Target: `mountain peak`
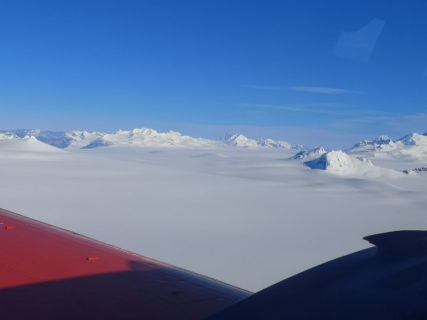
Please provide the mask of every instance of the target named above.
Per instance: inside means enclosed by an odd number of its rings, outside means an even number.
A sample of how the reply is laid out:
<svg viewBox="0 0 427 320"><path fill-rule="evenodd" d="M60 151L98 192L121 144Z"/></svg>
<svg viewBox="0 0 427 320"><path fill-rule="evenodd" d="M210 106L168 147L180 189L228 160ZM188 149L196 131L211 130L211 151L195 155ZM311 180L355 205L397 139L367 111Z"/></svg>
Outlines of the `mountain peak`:
<svg viewBox="0 0 427 320"><path fill-rule="evenodd" d="M247 148L251 148L258 147L258 143L256 140L248 138L242 134L234 134L227 137L226 138L225 142L230 145L240 147Z"/></svg>
<svg viewBox="0 0 427 320"><path fill-rule="evenodd" d="M299 152L292 157L292 159L312 159L317 158L321 156L327 152L321 145L320 147L316 147L312 149L308 150L303 150Z"/></svg>
<svg viewBox="0 0 427 320"><path fill-rule="evenodd" d="M375 138L372 142L379 145L388 144L392 143L393 141L389 136L385 135L380 135L379 137Z"/></svg>
<svg viewBox="0 0 427 320"><path fill-rule="evenodd" d="M333 173L342 174L357 173L358 171L367 170L365 169L374 165L368 160L364 158L358 157L354 157L348 154L341 150L335 150L326 153L316 159L305 162L305 165L312 169L326 170Z"/></svg>
<svg viewBox="0 0 427 320"><path fill-rule="evenodd" d="M398 140L398 142L400 142L405 145L410 146L427 146L427 136L425 135L420 134L416 133L411 133Z"/></svg>
<svg viewBox="0 0 427 320"><path fill-rule="evenodd" d="M372 140L364 140L356 144L351 148L351 152L358 152L379 151L386 150L394 148L395 144L395 143L389 136L385 135L380 135L380 136Z"/></svg>
<svg viewBox="0 0 427 320"><path fill-rule="evenodd" d="M262 147L269 148L284 149L288 149L288 150L294 147L286 141L280 140L276 140L269 138L262 138L258 140L249 138L242 134L237 133L235 134L225 136L225 143L229 145L238 147L247 148L253 148Z"/></svg>

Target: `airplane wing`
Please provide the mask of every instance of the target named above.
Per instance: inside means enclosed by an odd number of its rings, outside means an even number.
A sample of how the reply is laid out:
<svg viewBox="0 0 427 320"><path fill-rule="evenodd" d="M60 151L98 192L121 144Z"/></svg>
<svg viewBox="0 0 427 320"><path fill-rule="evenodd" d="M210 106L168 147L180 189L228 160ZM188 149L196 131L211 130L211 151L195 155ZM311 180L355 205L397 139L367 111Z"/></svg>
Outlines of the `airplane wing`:
<svg viewBox="0 0 427 320"><path fill-rule="evenodd" d="M223 309L249 296L249 292L197 274L139 255L126 251L69 231L62 229L4 210L0 210L0 315L1 319L152 319L202 319Z"/></svg>
<svg viewBox="0 0 427 320"><path fill-rule="evenodd" d="M282 281L268 288L257 293L209 318L209 320L224 320L239 319L252 320L256 319L277 320L312 320L316 319L339 320L388 320L392 319L407 320L427 320L427 231L406 230L390 232L368 236L364 238L375 246L328 262Z"/></svg>
<svg viewBox="0 0 427 320"><path fill-rule="evenodd" d="M427 231L398 231L369 236L364 238L375 246L331 261L284 280L255 294L179 268L99 242L95 240L0 209L0 316L4 319L198 319L220 320L243 319L283 320L290 319L308 320L315 319L381 320L386 319L427 319Z"/></svg>

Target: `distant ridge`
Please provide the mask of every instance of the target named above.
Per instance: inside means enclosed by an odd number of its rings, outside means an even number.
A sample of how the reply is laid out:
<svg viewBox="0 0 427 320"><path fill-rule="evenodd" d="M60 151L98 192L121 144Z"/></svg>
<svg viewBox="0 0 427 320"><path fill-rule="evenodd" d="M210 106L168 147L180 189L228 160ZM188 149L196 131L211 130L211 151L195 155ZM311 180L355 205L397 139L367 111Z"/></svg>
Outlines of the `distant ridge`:
<svg viewBox="0 0 427 320"><path fill-rule="evenodd" d="M299 148L299 146L293 146L286 141L269 139L270 138L256 140L247 137L241 134L234 134L229 136L223 140L214 140L202 138L196 138L179 133L175 131L160 132L150 128L137 128L130 130L119 130L111 133L94 131L57 131L28 129L6 130L0 130L0 134L11 139L23 139L27 137L35 137L37 140L60 149L92 149L101 147L122 146L159 147L205 148L220 146L226 146L244 148L259 148L282 149L290 150Z"/></svg>
<svg viewBox="0 0 427 320"><path fill-rule="evenodd" d="M293 145L283 140L275 140L270 138L254 139L239 133L228 135L223 140L215 140L203 138L197 138L174 131L160 132L150 128L137 128L130 130L120 130L112 132L86 131L57 131L30 129L0 130L0 140L9 139L23 139L27 137L34 137L41 142L60 149L93 149L101 147L129 146L142 147L166 147L189 148L234 147L248 149L263 149L296 150L295 159L312 159L323 155L327 151L322 147L317 147L313 149L306 149L300 145ZM382 135L372 140L364 140L356 144L345 152L352 154L370 154L409 151L405 153L418 157L427 154L427 132L423 134L412 133L394 141L388 136Z"/></svg>

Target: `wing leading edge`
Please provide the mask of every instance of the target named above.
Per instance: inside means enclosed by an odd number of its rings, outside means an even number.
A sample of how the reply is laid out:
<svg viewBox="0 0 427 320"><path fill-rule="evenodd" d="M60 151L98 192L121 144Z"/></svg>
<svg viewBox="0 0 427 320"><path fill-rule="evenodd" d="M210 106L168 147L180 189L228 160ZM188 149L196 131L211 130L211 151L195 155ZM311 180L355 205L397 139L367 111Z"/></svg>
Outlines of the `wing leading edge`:
<svg viewBox="0 0 427 320"><path fill-rule="evenodd" d="M251 293L206 277L139 255L100 242L5 210L0 209L0 306L2 318L9 319L201 319L229 306L247 297Z"/></svg>

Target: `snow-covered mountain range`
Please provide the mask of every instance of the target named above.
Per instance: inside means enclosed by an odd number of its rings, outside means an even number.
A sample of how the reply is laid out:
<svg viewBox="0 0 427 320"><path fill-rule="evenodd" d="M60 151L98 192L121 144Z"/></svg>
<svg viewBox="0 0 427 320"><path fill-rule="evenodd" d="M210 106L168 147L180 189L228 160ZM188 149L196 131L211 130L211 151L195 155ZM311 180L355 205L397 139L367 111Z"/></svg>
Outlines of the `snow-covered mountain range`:
<svg viewBox="0 0 427 320"><path fill-rule="evenodd" d="M6 134L0 133L0 151L2 156L8 153L14 153L20 155L27 154L26 157L28 157L28 154L34 155L41 154L58 154L64 152L64 151L58 148L40 141L36 137L32 136L26 136L21 138L15 135L11 134Z"/></svg>
<svg viewBox="0 0 427 320"><path fill-rule="evenodd" d="M382 135L372 140L364 140L358 143L352 147L350 151L352 152L356 152L377 151L390 150L394 148L395 144L393 140L387 136L386 135Z"/></svg>
<svg viewBox="0 0 427 320"><path fill-rule="evenodd" d="M393 176L397 173L421 173L426 171L419 168L425 168L427 160L427 133L424 134L412 133L394 141L386 135L382 135L372 140L363 140L347 150L333 150L329 151L322 147L302 150L290 158L292 160L299 160L307 167L318 170L324 170L330 173L344 175L373 176L384 175ZM404 166L413 166L408 168Z"/></svg>
<svg viewBox="0 0 427 320"><path fill-rule="evenodd" d="M153 129L145 128L140 129L135 129L127 131L125 130L120 130L113 133L107 133L93 140L83 148L87 149L94 148L101 146L133 145L134 146L159 147L205 147L214 146L217 142L212 140L200 138L195 138L181 134L181 133L173 131L165 132L159 132Z"/></svg>
<svg viewBox="0 0 427 320"><path fill-rule="evenodd" d="M255 148L264 147L269 148L284 149L288 150L301 148L299 146L294 146L286 141L280 140L275 140L268 138L262 138L258 140L252 139L245 136L241 134L234 134L232 135L227 135L223 141L227 144L233 146L245 148Z"/></svg>
<svg viewBox="0 0 427 320"><path fill-rule="evenodd" d="M372 140L363 140L347 150L327 150L321 146L310 149L306 149L301 146L293 145L283 140L263 139L253 139L240 134L227 135L223 140L215 140L191 137L174 131L162 132L147 128L129 130L120 130L110 133L94 131L70 131L64 132L20 129L7 131L0 131L0 150L16 150L22 152L58 152L62 149L72 150L81 149L93 149L101 147L163 147L197 149L234 148L261 150L276 149L287 153L289 160L300 161L308 168L324 170L333 173L350 174L371 172L377 166L377 162L386 159L390 160L397 159L401 162L408 162L408 167L400 170L407 171L419 167L425 166L427 161L427 134L412 133L394 141L384 134Z"/></svg>
<svg viewBox="0 0 427 320"><path fill-rule="evenodd" d="M98 132L94 131L68 131L70 132L60 131L37 130L31 129L19 129L15 130L0 130L0 139L4 138L20 140L18 139L24 139L28 137L34 137L39 141L54 147L62 149L69 148L81 148L85 146L91 142L105 135L105 133Z"/></svg>
<svg viewBox="0 0 427 320"><path fill-rule="evenodd" d="M22 129L6 131L0 131L1 135L9 139L23 139L27 137L33 137L42 142L55 147L63 149L91 149L99 147L114 146L124 146L163 147L175 147L202 148L228 145L228 146L244 148L270 148L291 150L300 148L297 146L293 146L286 141L269 139L251 139L241 134L228 135L224 140L214 140L202 138L196 138L173 131L161 132L148 128L138 128L131 130L119 130L115 132L109 133L93 131L73 131L63 132L36 130L30 130Z"/></svg>
<svg viewBox="0 0 427 320"><path fill-rule="evenodd" d="M398 150L410 146L427 147L427 133L424 134L412 133L394 141L389 137L385 135L380 136L372 140L364 140L358 143L352 147L349 151L353 153L364 152L370 152L374 151L381 152L385 152Z"/></svg>
<svg viewBox="0 0 427 320"><path fill-rule="evenodd" d="M374 159L404 159L408 161L423 161L427 159L427 133L423 134L411 133L397 140L393 140L386 136L381 136L373 140L365 140L357 144L347 151L348 153Z"/></svg>

